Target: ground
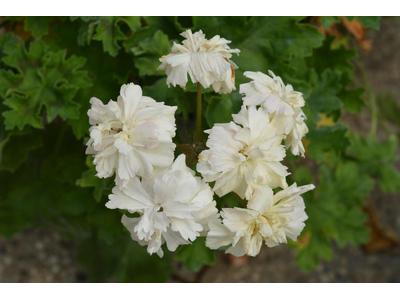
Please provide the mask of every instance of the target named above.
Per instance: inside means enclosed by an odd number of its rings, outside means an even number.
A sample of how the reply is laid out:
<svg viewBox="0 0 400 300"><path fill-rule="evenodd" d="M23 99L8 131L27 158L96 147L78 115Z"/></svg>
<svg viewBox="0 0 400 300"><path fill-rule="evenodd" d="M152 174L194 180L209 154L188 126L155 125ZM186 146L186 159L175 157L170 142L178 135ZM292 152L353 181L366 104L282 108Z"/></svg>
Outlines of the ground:
<svg viewBox="0 0 400 300"><path fill-rule="evenodd" d="M273 248L263 247L260 255L255 258L249 258L247 262L240 260L234 260L220 252L217 256L217 261L215 266L204 269L199 275L184 270L177 263L171 282L352 282L400 282L400 250L399 246L387 248L383 251L374 253L366 252L362 247L358 248L349 246L342 249L335 247L333 259L329 262L322 262L316 270L308 273L303 273L295 263L296 251L284 246ZM0 237L0 282L86 282L86 275L76 261L76 244L61 237L55 232L46 229L27 229L8 241ZM400 27L398 18L382 20L380 31L369 31L366 35L374 41L373 49L368 56L361 56L375 93L390 93L396 95L398 102L400 91ZM400 195L383 195L377 187L372 194L366 201L367 206L376 212L376 216L384 232L388 232L396 238L400 237ZM368 133L370 121L368 110L364 110L361 115L353 116L348 114L344 116L344 121L355 130ZM383 136L384 131L377 134ZM396 166L400 171L400 163Z"/></svg>

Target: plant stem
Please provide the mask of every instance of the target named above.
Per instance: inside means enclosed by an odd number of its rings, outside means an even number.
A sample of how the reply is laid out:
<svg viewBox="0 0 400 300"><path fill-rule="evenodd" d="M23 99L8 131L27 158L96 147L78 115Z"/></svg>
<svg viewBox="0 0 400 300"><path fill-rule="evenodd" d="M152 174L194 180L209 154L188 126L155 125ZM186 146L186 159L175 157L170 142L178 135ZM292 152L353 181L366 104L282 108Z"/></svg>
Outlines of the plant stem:
<svg viewBox="0 0 400 300"><path fill-rule="evenodd" d="M234 192L231 192L232 195L242 204L245 209L247 206L246 202L238 195Z"/></svg>
<svg viewBox="0 0 400 300"><path fill-rule="evenodd" d="M194 141L195 147L198 145L201 139L202 133L202 101L201 88L201 84L199 83L197 83L197 108L196 125L196 129Z"/></svg>
<svg viewBox="0 0 400 300"><path fill-rule="evenodd" d="M378 117L377 104L374 92L373 91L372 86L367 73L360 59L358 59L358 66L362 76L365 86L367 94L367 97L369 101L369 105L371 114L371 123L370 134L371 136L375 136L377 131L378 121Z"/></svg>

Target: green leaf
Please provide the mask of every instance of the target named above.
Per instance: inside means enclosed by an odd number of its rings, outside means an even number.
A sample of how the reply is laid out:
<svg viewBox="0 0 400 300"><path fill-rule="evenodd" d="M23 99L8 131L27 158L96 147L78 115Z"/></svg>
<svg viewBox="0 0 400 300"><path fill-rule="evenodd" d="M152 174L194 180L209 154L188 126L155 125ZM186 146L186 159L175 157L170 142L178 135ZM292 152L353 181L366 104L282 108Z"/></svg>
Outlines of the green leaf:
<svg viewBox="0 0 400 300"><path fill-rule="evenodd" d="M196 107L196 103L192 100L197 96L193 93L189 93L185 92L180 88L168 87L166 83L166 77L165 77L155 82L152 86L147 86L143 87L143 95L149 96L156 100L160 102L164 102L169 105L178 107L176 114L182 114L186 122L191 111L195 111Z"/></svg>
<svg viewBox="0 0 400 300"><path fill-rule="evenodd" d="M205 238L198 237L191 245L184 245L179 247L176 252L175 258L178 260L183 261L183 266L189 270L197 272L201 269L203 265L213 265L215 261L214 251L206 247L205 242Z"/></svg>
<svg viewBox="0 0 400 300"><path fill-rule="evenodd" d="M365 107L365 103L362 97L364 93L364 88L357 88L355 89L343 89L338 95L342 102L345 109L351 113L355 114L356 113L360 113L363 107Z"/></svg>
<svg viewBox="0 0 400 300"><path fill-rule="evenodd" d="M363 171L373 177L377 179L382 190L386 193L394 193L400 191L400 174L393 166L394 162L398 160L396 155L397 147L397 139L393 136L381 143L377 138L378 137L370 136L366 138L354 134L351 138L351 146L348 150L348 154L358 160Z"/></svg>
<svg viewBox="0 0 400 300"><path fill-rule="evenodd" d="M8 45L3 51L8 55L2 59L9 67L15 68L18 72L14 74L10 71L0 70L0 86L6 86L6 89L0 90L5 99L4 104L12 109L4 112L5 124L7 130L17 127L21 130L27 125L37 128L42 128L42 110L46 107L46 116L47 122L51 122L58 116L65 120L69 118L79 118L79 104L73 101L76 94L79 89L89 87L91 83L86 71L79 70L86 62L85 58L81 57L72 56L66 59L67 50L61 50L57 52L50 52L42 41L38 40L30 44L29 52L26 50L23 43Z"/></svg>
<svg viewBox="0 0 400 300"><path fill-rule="evenodd" d="M39 38L49 33L49 22L52 18L53 17L41 16L27 16L24 23L24 29L27 31L31 32L33 37L38 38Z"/></svg>
<svg viewBox="0 0 400 300"><path fill-rule="evenodd" d="M347 72L351 72L355 69L351 61L351 60L357 57L357 49L347 49L343 46L337 49L333 49L332 47L335 37L328 35L323 43L322 47L317 48L313 50L313 55L306 59L307 65L315 69L318 73L322 73L326 69L330 69L334 71Z"/></svg>
<svg viewBox="0 0 400 300"><path fill-rule="evenodd" d="M364 16L350 17L346 16L346 20L347 18L350 22L351 21L355 18L356 18L362 23L364 27L376 29L379 29L380 24L379 23L381 17L379 16Z"/></svg>
<svg viewBox="0 0 400 300"><path fill-rule="evenodd" d="M60 200L60 209L65 213L75 216L79 216L91 210L95 207L96 203L90 197L90 191L83 189L78 188L72 189L67 185L64 190L58 190L63 193L63 197Z"/></svg>
<svg viewBox="0 0 400 300"><path fill-rule="evenodd" d="M296 260L297 263L303 271L310 271L314 269L318 266L321 259L330 260L332 259L333 254L331 242L326 238L317 236L316 234L312 234L308 246L300 250Z"/></svg>
<svg viewBox="0 0 400 300"><path fill-rule="evenodd" d="M300 186L305 185L315 181L311 173L310 169L304 166L300 166L300 167L295 169L293 172L294 177L295 181L299 187Z"/></svg>
<svg viewBox="0 0 400 300"><path fill-rule="evenodd" d="M13 133L13 135L4 140L0 144L0 170L4 170L14 172L28 157L30 151L38 148L42 146L42 142L41 137L34 134L26 134L22 135Z"/></svg>
<svg viewBox="0 0 400 300"><path fill-rule="evenodd" d="M339 163L335 171L325 166L320 167L320 173L317 187L313 193L308 193L303 196L305 201L307 217L306 226L302 233L297 246L300 250L297 259L299 266L304 270L308 271L316 267L321 259L330 260L332 257L332 246L331 239L333 238L340 248L350 243L355 246L368 242L369 238L369 231L365 224L367 217L362 211L363 199L368 196L374 185L373 181L368 175L364 174L357 164L352 162Z"/></svg>
<svg viewBox="0 0 400 300"><path fill-rule="evenodd" d="M99 17L98 24L96 28L96 32L92 39L102 41L104 51L109 53L111 56L115 57L118 53L119 49L121 48L118 41L122 41L126 39L126 36L121 29L119 23L122 22L126 23L129 26L130 30L134 30L140 26L140 17L121 17L107 16Z"/></svg>
<svg viewBox="0 0 400 300"><path fill-rule="evenodd" d="M86 160L86 164L89 168L87 171L83 172L81 177L76 181L76 185L85 188L89 187L94 188L93 193L94 199L99 203L103 196L109 194L113 183L113 179L101 179L95 176L97 172L92 162L93 158L88 156Z"/></svg>
<svg viewBox="0 0 400 300"><path fill-rule="evenodd" d="M341 100L338 95L342 88L342 86L340 83L340 73L333 71L329 69L325 69L325 70L320 77L314 72L311 73L311 81L313 85L311 93L306 100L306 105L304 108L305 113L307 117L307 125L310 127L314 127L319 119L319 113L330 113L341 108L343 104L342 104Z"/></svg>
<svg viewBox="0 0 400 300"><path fill-rule="evenodd" d="M336 16L321 16L322 27L328 29L330 28L332 24L341 22L340 17Z"/></svg>
<svg viewBox="0 0 400 300"><path fill-rule="evenodd" d="M307 134L306 139L310 141L310 144L306 147L309 151L310 156L319 162L322 162L324 158L324 153L332 151L335 152L341 152L350 144L348 138L344 137L347 131L347 127L342 124L335 124L335 126L329 127L322 127L311 129L309 133Z"/></svg>
<svg viewBox="0 0 400 300"><path fill-rule="evenodd" d="M387 94L381 93L377 95L377 102L379 109L379 115L382 119L384 121L388 121L398 126L400 126L400 120L398 116L400 115L400 106L398 103L397 99L394 95L390 94Z"/></svg>
<svg viewBox="0 0 400 300"><path fill-rule="evenodd" d="M0 64L3 57L3 50L5 46L11 44L15 44L19 42L20 40L18 37L13 34L13 33L10 32L0 36Z"/></svg>
<svg viewBox="0 0 400 300"><path fill-rule="evenodd" d="M139 76L152 75L163 75L165 71L156 71L160 64L159 58L164 55L170 53L171 49L170 42L167 35L163 34L159 29L152 38L147 38L139 42L138 46L134 47L130 49L134 54L136 56L141 56L135 59L135 65L139 70Z"/></svg>
<svg viewBox="0 0 400 300"><path fill-rule="evenodd" d="M235 114L239 112L242 102L238 93L232 93L232 94L217 96L212 96L207 106L205 113L208 124L211 128L215 123L229 123L232 119L232 114Z"/></svg>
<svg viewBox="0 0 400 300"><path fill-rule="evenodd" d="M396 193L400 191L400 175L398 171L392 166L387 164L380 167L379 176L379 183L381 190L385 193Z"/></svg>
<svg viewBox="0 0 400 300"><path fill-rule="evenodd" d="M182 24L177 20L182 18L181 17L173 16L162 17L158 16L144 16L143 18L149 29L162 30L166 34L172 39L181 39L181 38L180 34L187 28L182 27Z"/></svg>
<svg viewBox="0 0 400 300"><path fill-rule="evenodd" d="M95 20L99 17L93 16L70 16L71 21L75 21L76 20L81 19L85 22L89 22L90 21Z"/></svg>
<svg viewBox="0 0 400 300"><path fill-rule="evenodd" d="M88 221L91 226L97 229L97 238L111 245L119 238L123 238L125 235L125 230L121 222L121 214L118 210L114 210L106 209L104 203L95 207L95 209L90 212L88 217ZM91 199L87 199L87 201L91 201L92 203L96 203ZM103 226L106 224L108 226Z"/></svg>
<svg viewBox="0 0 400 300"><path fill-rule="evenodd" d="M239 67L236 73L237 84L247 81L242 75L244 71L260 71L266 74L269 69L284 78L284 74L290 74L295 71L288 61L294 57L301 58L312 55L312 49L321 46L324 37L316 28L307 24L298 23L302 20L302 17L233 17L193 17L194 25L197 30L202 29L208 39L215 35L219 35L229 40L232 40L231 48L237 48L241 50L239 57L234 56L232 59Z"/></svg>

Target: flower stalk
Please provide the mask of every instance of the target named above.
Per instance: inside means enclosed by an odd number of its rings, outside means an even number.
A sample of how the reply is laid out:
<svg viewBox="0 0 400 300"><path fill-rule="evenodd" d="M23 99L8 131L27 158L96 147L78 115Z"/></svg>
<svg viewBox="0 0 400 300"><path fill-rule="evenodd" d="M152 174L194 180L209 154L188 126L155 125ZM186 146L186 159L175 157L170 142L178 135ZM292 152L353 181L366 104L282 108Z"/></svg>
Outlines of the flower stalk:
<svg viewBox="0 0 400 300"><path fill-rule="evenodd" d="M194 141L195 147L198 145L201 139L202 133L202 103L201 84L199 83L197 83L197 102L196 121L196 129Z"/></svg>

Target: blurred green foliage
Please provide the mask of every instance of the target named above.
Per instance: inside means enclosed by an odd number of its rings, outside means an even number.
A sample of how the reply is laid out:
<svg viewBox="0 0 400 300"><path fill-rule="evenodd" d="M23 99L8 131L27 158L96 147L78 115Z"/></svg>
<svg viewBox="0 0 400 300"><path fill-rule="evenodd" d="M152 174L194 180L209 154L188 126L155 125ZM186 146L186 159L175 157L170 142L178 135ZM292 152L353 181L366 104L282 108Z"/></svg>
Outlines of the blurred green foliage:
<svg viewBox="0 0 400 300"><path fill-rule="evenodd" d="M290 245L299 248L298 265L306 271L315 268L321 259L331 259L333 241L340 246L348 244L359 245L369 240L368 230L365 226L366 216L362 211L363 199L370 193L376 180L383 192L396 192L400 190L399 174L393 167L398 140L393 137L383 142L374 136L364 137L350 132L340 121L342 110L358 114L365 105L362 87L351 88L354 69L351 60L357 57L357 51L348 47L333 48L334 38L323 34L304 17L27 17L23 18L7 18L0 28L8 32L0 36L0 123L0 235L9 237L28 227L47 227L58 231L66 237L80 242L78 260L85 267L89 281L151 282L166 281L172 272L171 259L182 261L184 267L196 271L215 262L214 252L205 247L203 239L198 239L191 245L179 247L175 253L166 253L162 259L147 254L146 249L131 240L128 231L121 225L121 212L106 209L104 205L113 185L113 179L101 180L95 176L94 166L84 153L89 127L87 113L90 97L94 96L106 101L117 97L121 83L133 82L142 86L145 94L170 105L178 105L176 143L190 143L194 132L195 86L189 83L185 92L179 88L167 88L165 74L157 70L159 57L169 52L173 41L180 41L180 34L184 29L201 30L209 37L217 34L232 41L231 47L241 49L240 56L232 58L239 67L236 73L236 91L229 95L216 95L209 89L203 92L204 106L203 115L205 124L228 122L232 113L237 113L241 105L241 97L238 92L239 84L246 82L243 71L272 71L303 93L307 103L305 107L309 132L306 138L308 168L304 167L303 159L288 156L291 174L288 180L296 180L300 184L316 183L317 189L305 195L306 211L309 217L299 242ZM358 17L365 27L379 28L379 17ZM230 195L217 199L219 207L229 206L238 201ZM337 17L322 17L320 26L327 28L341 20ZM391 122L397 122L389 102L382 110Z"/></svg>

